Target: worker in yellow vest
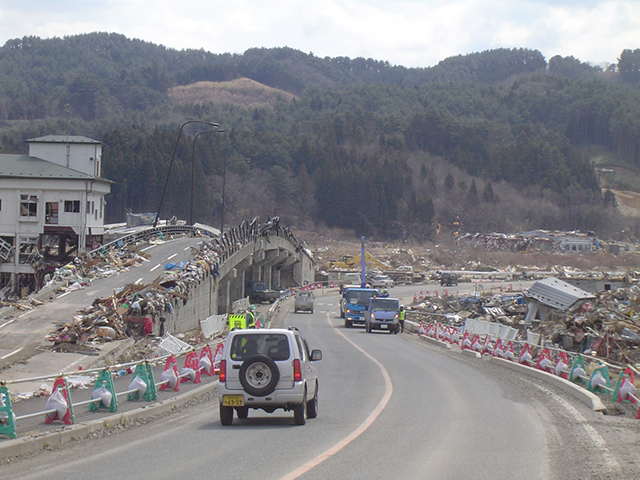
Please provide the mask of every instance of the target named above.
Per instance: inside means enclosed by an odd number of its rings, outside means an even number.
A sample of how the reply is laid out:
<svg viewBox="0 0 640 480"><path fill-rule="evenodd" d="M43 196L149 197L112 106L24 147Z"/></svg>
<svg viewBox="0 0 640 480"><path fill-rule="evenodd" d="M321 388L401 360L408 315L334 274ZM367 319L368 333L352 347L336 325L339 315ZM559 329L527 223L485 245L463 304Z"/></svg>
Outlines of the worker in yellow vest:
<svg viewBox="0 0 640 480"><path fill-rule="evenodd" d="M404 332L405 312L404 307L400 305L399 316L400 332L402 333Z"/></svg>
<svg viewBox="0 0 640 480"><path fill-rule="evenodd" d="M245 317L246 321L246 328L255 328L256 319L255 312L255 305L252 304L247 310Z"/></svg>

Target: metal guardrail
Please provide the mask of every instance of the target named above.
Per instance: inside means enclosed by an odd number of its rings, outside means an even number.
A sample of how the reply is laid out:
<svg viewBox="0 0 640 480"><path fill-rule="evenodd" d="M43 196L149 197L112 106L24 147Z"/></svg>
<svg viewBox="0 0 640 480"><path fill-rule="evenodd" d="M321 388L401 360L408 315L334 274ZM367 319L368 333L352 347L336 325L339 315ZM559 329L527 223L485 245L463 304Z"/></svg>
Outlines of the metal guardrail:
<svg viewBox="0 0 640 480"><path fill-rule="evenodd" d="M173 357L176 371L175 380L177 384L182 383L182 379L195 375L195 379L190 379L195 383L200 383L200 373L204 372L211 376L215 376L215 357L209 344L204 344L197 347L202 349L199 358L197 368L187 362L189 357L185 358L184 373L177 374L177 358L194 354L196 348L176 354L171 354L156 358L82 371L81 374L99 373L97 377L98 381L105 374L109 380L102 383L111 385L109 390L113 398L136 393L138 389L131 389L121 392L116 392L112 380L112 372L127 367L137 366L132 378L138 374L138 368L146 366L146 390L138 396L149 401L156 401L158 388L173 381L172 378L155 382L151 365L159 365ZM6 436L10 438L17 438L15 426L16 421L42 416L45 416L45 423L50 423L53 419L48 419L48 415L58 413L57 409L48 408L44 410L17 416L12 412L10 394L6 383L0 383L0 436ZM103 401L102 398L92 398L86 401L74 402L68 392L69 386L64 379L69 376L78 374L78 371L70 373L64 373L21 379L10 382L8 384L55 378L54 391L60 387L67 392L65 399L68 403L65 411L70 412L65 421L61 418L53 418L68 424L75 423L73 408L78 406L89 405L90 410L95 410L98 406L92 407L92 404L98 404ZM117 401L114 408L105 407L112 411L117 411ZM202 365L200 364L205 356L209 360ZM170 369L169 362L165 364L165 371ZM94 392L100 387L97 383ZM147 399L146 391L151 393Z"/></svg>

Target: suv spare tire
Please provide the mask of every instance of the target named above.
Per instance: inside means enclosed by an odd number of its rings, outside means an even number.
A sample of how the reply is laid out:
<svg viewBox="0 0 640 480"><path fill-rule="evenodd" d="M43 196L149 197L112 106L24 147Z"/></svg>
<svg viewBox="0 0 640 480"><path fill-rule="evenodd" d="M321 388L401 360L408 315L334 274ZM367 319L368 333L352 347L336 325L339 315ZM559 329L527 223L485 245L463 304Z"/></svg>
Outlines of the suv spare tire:
<svg viewBox="0 0 640 480"><path fill-rule="evenodd" d="M278 367L274 361L269 357L264 355L254 355L243 362L240 368L239 375L239 379L242 386L248 394L256 396L264 396L273 392L279 380L280 375Z"/></svg>

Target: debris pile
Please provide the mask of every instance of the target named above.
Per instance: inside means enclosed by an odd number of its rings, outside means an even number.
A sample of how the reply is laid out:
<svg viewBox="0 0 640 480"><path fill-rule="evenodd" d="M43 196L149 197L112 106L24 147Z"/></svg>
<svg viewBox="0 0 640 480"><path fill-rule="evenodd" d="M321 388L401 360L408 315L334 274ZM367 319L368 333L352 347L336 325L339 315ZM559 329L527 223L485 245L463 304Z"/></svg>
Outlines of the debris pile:
<svg viewBox="0 0 640 480"><path fill-rule="evenodd" d="M47 338L56 345L120 339L127 337L139 337L151 334L157 330L164 334L164 328L154 328L165 320L163 314L172 314L177 302L186 303L192 290L210 274L217 278L219 265L240 248L250 242L266 239L271 235L284 236L306 251L303 242L297 241L289 229L280 226L278 217L272 217L264 224L257 217L251 222L246 222L225 232L220 238L204 237L198 248L193 248L194 257L191 261L178 264L170 263L164 265L164 272L149 284L129 284L117 290L109 298L96 298L90 306L79 310L71 321L59 324L56 330ZM56 280L65 291L81 288L93 279L117 274L146 260L148 256L139 250L139 246L165 242L160 237L135 245L117 241L112 249L93 252L93 257L80 258L73 264L58 270L52 282ZM201 339L195 334L191 340L196 343Z"/></svg>
<svg viewBox="0 0 640 480"><path fill-rule="evenodd" d="M571 352L594 356L611 363L640 365L640 285L634 285L628 288L597 292L594 300L579 303L572 309L554 311L547 321L534 320L525 324L525 316L527 308L525 297L519 293L506 295L498 294L489 295L449 296L415 298L409 310L407 318L416 322L437 323L459 327L463 327L467 319L483 320L510 326L518 330L516 340L529 342L531 338L541 338L540 346L551 346Z"/></svg>

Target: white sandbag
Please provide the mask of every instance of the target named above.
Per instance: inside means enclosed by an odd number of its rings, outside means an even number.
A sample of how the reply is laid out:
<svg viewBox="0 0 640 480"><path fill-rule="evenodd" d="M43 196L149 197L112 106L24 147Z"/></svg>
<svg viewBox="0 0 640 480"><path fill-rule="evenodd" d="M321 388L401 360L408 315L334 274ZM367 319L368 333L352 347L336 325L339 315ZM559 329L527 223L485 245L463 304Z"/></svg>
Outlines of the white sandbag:
<svg viewBox="0 0 640 480"><path fill-rule="evenodd" d="M162 382L168 381L169 386L173 389L176 387L178 380L173 369L173 367L162 372L161 377Z"/></svg>
<svg viewBox="0 0 640 480"><path fill-rule="evenodd" d="M195 381L196 377L196 373L194 369L186 367L185 367L180 371L180 375L182 378L188 378L192 381ZM181 376L186 375L185 377Z"/></svg>
<svg viewBox="0 0 640 480"><path fill-rule="evenodd" d="M199 359L199 363L198 364L199 368L209 372L211 368L211 362L208 357L209 356L204 356Z"/></svg>
<svg viewBox="0 0 640 480"><path fill-rule="evenodd" d="M145 382L141 379L139 375L136 375L133 379L129 385L128 389L129 391L133 390L137 390L138 393L141 398L146 392L147 386Z"/></svg>
<svg viewBox="0 0 640 480"><path fill-rule="evenodd" d="M56 410L59 419L62 419L66 413L68 408L68 403L62 391L62 389L58 388L48 398L45 406L45 410ZM54 416L52 413L47 414L50 418Z"/></svg>
<svg viewBox="0 0 640 480"><path fill-rule="evenodd" d="M100 399L102 404L107 408L110 406L112 398L112 394L105 385L103 385L93 391L92 395L92 399Z"/></svg>

